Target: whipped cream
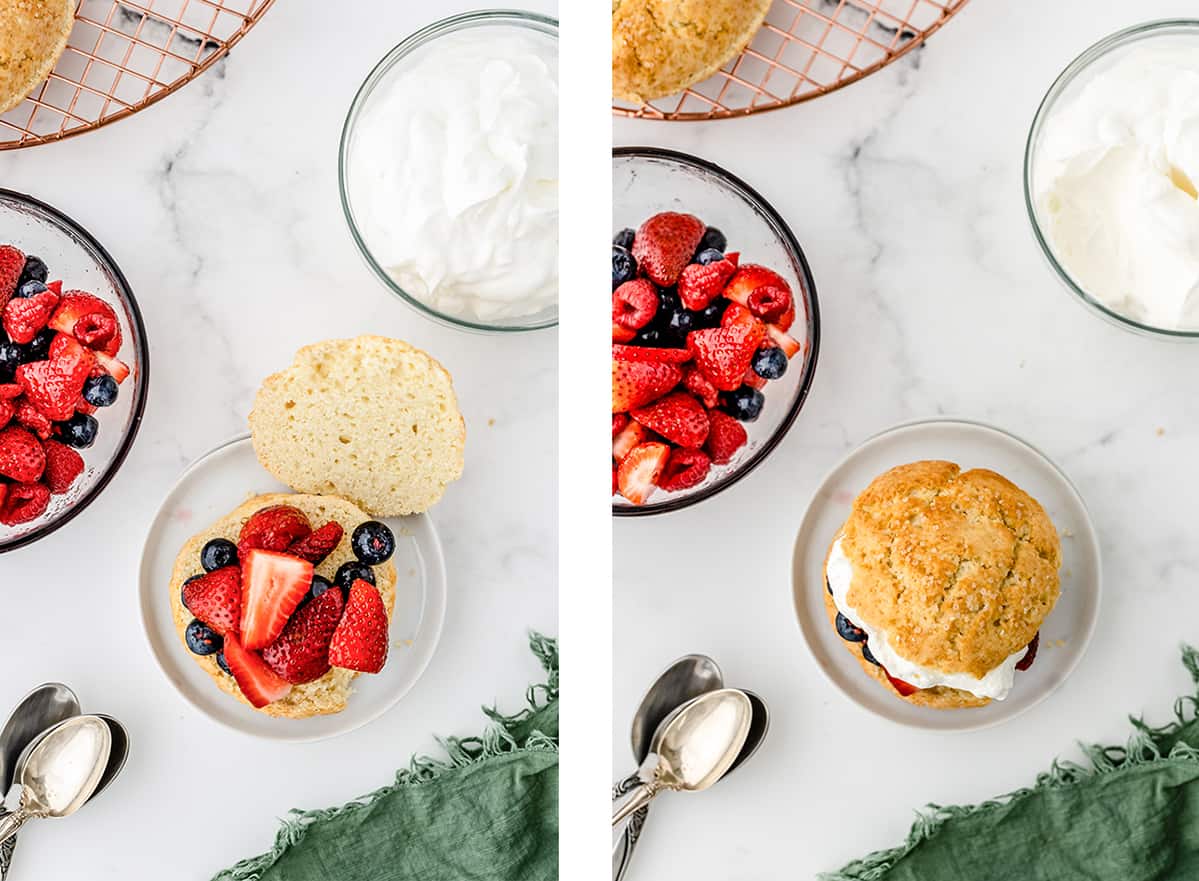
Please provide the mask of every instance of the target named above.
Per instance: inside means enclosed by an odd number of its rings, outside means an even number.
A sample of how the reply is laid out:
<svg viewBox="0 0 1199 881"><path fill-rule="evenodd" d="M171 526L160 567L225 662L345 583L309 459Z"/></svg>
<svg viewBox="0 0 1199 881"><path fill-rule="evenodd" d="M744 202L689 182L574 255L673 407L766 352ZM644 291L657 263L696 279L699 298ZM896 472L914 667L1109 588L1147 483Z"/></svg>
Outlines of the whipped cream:
<svg viewBox="0 0 1199 881"><path fill-rule="evenodd" d="M1169 329L1199 329L1199 192L1199 45L1162 40L1156 45L1140 44L1081 77L1045 119L1033 162L1033 196L1040 225L1059 262L1082 289L1114 311L1145 324Z"/></svg>
<svg viewBox="0 0 1199 881"><path fill-rule="evenodd" d="M493 323L538 314L556 305L558 294L558 44L551 36L516 27L475 27L440 37L400 61L375 88L360 112L347 153L348 194L356 225L373 258L404 291L446 315Z"/></svg>
<svg viewBox="0 0 1199 881"><path fill-rule="evenodd" d="M892 677L902 680L920 689L944 686L969 692L980 698L989 698L1001 701L1007 696L1013 685L1016 665L1026 653L1026 647L1012 655L981 678L965 673L952 673L920 665L904 658L893 649L884 630L875 629L863 621L847 600L853 576L852 564L842 547L842 540L839 536L832 547L826 568L828 582L832 592L834 604L844 617L867 634L870 652Z"/></svg>

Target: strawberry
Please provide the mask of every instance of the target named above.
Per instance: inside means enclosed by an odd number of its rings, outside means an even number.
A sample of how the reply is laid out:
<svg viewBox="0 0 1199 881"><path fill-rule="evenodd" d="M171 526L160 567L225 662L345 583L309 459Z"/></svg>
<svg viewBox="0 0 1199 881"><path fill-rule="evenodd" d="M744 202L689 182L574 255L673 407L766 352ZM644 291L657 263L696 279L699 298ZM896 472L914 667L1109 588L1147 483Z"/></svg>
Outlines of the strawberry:
<svg viewBox="0 0 1199 881"><path fill-rule="evenodd" d="M613 439L612 451L614 461L619 462L623 460L633 448L651 439L651 433L638 422L630 420L627 424Z"/></svg>
<svg viewBox="0 0 1199 881"><path fill-rule="evenodd" d="M636 330L630 328L626 328L614 321L612 327L612 341L615 343L623 343L631 341L636 337Z"/></svg>
<svg viewBox="0 0 1199 881"><path fill-rule="evenodd" d="M84 385L94 364L94 355L67 334L56 334L49 351L50 360L24 364L17 369L16 378L30 402L48 418L54 421L67 420L75 411L75 404L80 399Z"/></svg>
<svg viewBox="0 0 1199 881"><path fill-rule="evenodd" d="M613 460L612 469L612 494L615 495L619 492L618 485L618 468L617 463ZM5 489L5 484L0 484L0 493ZM2 507L3 500L3 496L0 494L0 507Z"/></svg>
<svg viewBox="0 0 1199 881"><path fill-rule="evenodd" d="M34 483L41 477L45 466L45 456L42 445L35 436L23 428L11 426L0 431L0 474L18 483Z"/></svg>
<svg viewBox="0 0 1199 881"><path fill-rule="evenodd" d="M17 405L13 400L0 398L0 428L2 428L10 422L15 414Z"/></svg>
<svg viewBox="0 0 1199 881"><path fill-rule="evenodd" d="M612 437L614 440L625 427L629 422L628 416L622 413L614 413L612 416Z"/></svg>
<svg viewBox="0 0 1199 881"><path fill-rule="evenodd" d="M920 690L916 687L905 681L892 676L886 672L884 667L884 671L890 683L899 694L904 697L909 696Z"/></svg>
<svg viewBox="0 0 1199 881"><path fill-rule="evenodd" d="M790 291L774 285L762 285L750 293L746 304L751 313L763 321L769 323L779 320L788 310L794 308Z"/></svg>
<svg viewBox="0 0 1199 881"><path fill-rule="evenodd" d="M121 345L121 331L114 317L100 312L93 312L82 317L75 324L72 331L74 337L89 348L98 349L111 356L115 356Z"/></svg>
<svg viewBox="0 0 1199 881"><path fill-rule="evenodd" d="M87 292L79 290L69 290L64 294L49 321L49 326L62 333L73 334L79 322L87 316L98 314L107 318L115 329L115 347L110 343L103 348L106 354L113 355L120 347L120 337L119 322L111 306L103 300ZM109 322L102 322L107 328Z"/></svg>
<svg viewBox="0 0 1199 881"><path fill-rule="evenodd" d="M284 552L294 543L308 536L312 530L307 517L296 508L286 505L276 505L261 509L249 518L242 528L237 542L240 558L245 562L247 551L257 548L278 552Z"/></svg>
<svg viewBox="0 0 1199 881"><path fill-rule="evenodd" d="M287 553L310 562L315 566L320 564L337 546L340 542L344 531L341 525L334 521L330 521L288 547Z"/></svg>
<svg viewBox="0 0 1199 881"><path fill-rule="evenodd" d="M9 485L3 501L3 506L0 510L0 523L13 526L34 520L44 512L48 506L50 498L49 488L39 483L19 482Z"/></svg>
<svg viewBox="0 0 1199 881"><path fill-rule="evenodd" d="M242 594L240 628L244 647L251 651L263 648L275 640L282 631L288 619L310 589L313 576L313 566L310 562L281 553L255 548L240 550L242 557Z"/></svg>
<svg viewBox="0 0 1199 881"><path fill-rule="evenodd" d="M612 412L624 412L647 404L673 389L682 380L682 371L678 366L664 363L612 360Z"/></svg>
<svg viewBox="0 0 1199 881"><path fill-rule="evenodd" d="M304 605L291 617L277 639L262 650L262 657L267 666L291 684L301 684L320 678L330 669L329 656L330 641L343 615L344 601L341 590L327 590Z"/></svg>
<svg viewBox="0 0 1199 881"><path fill-rule="evenodd" d="M702 450L691 448L679 448L673 450L658 483L661 488L672 491L689 488L700 484L705 478L710 470L711 460Z"/></svg>
<svg viewBox="0 0 1199 881"><path fill-rule="evenodd" d="M21 396L23 393L19 385L15 383L8 383L4 384L0 384L0 400L11 400Z"/></svg>
<svg viewBox="0 0 1199 881"><path fill-rule="evenodd" d="M721 294L727 282L736 271L736 267L728 258L706 265L695 263L686 265L679 276L677 291L682 304L689 310L702 310Z"/></svg>
<svg viewBox="0 0 1199 881"><path fill-rule="evenodd" d="M627 329L638 330L649 324L656 314L659 304L657 293L653 285L645 279L635 279L622 284L612 293L612 318L614 325L619 325Z"/></svg>
<svg viewBox="0 0 1199 881"><path fill-rule="evenodd" d="M47 288L61 297L62 293L63 283L61 280L47 282Z"/></svg>
<svg viewBox="0 0 1199 881"><path fill-rule="evenodd" d="M53 495L67 492L84 469L84 461L76 450L60 442L49 440L44 445L44 449L46 461L43 476L43 481Z"/></svg>
<svg viewBox="0 0 1199 881"><path fill-rule="evenodd" d="M743 384L760 391L767 384L767 380L758 374L751 366L746 372L743 380Z"/></svg>
<svg viewBox="0 0 1199 881"><path fill-rule="evenodd" d="M667 463L670 453L670 446L659 442L650 442L638 445L623 459L618 469L618 488L621 495L634 505L644 504L655 489L659 478Z"/></svg>
<svg viewBox="0 0 1199 881"><path fill-rule="evenodd" d="M696 367L721 391L731 391L739 387L751 363L754 353L765 335L765 327L755 319L755 324L740 323L732 326L692 331L688 337L688 347L693 353Z"/></svg>
<svg viewBox="0 0 1199 881"><path fill-rule="evenodd" d="M632 253L642 271L659 287L671 287L677 282L681 273L689 263L704 234L705 226L699 219L691 215L672 212L665 212L654 215L644 222L636 234L632 248Z"/></svg>
<svg viewBox="0 0 1199 881"><path fill-rule="evenodd" d="M738 450L747 443L748 438L746 430L736 418L718 410L711 410L708 415L711 427L704 447L716 464L727 464Z"/></svg>
<svg viewBox="0 0 1199 881"><path fill-rule="evenodd" d="M726 286L723 295L730 300L743 306L748 306L750 295L759 287L770 286L782 289L791 297L790 285L779 274L764 266L756 264L746 264L739 267Z"/></svg>
<svg viewBox="0 0 1199 881"><path fill-rule="evenodd" d="M798 340L788 334L775 325L767 325L766 330L767 334L775 345L782 349L789 359L795 356L801 350L801 345Z"/></svg>
<svg viewBox="0 0 1199 881"><path fill-rule="evenodd" d="M291 690L291 684L271 670L257 653L247 650L232 633L224 638L224 654L226 662L238 686L251 705L257 708L261 708L286 696Z"/></svg>
<svg viewBox="0 0 1199 881"><path fill-rule="evenodd" d="M31 342L40 330L45 327L58 302L58 296L47 290L28 298L18 298L9 300L0 317L0 322L12 342L23 344Z"/></svg>
<svg viewBox="0 0 1199 881"><path fill-rule="evenodd" d="M182 595L183 602L191 614L222 636L236 633L241 619L242 596L241 571L237 565L229 565L214 570L184 585Z"/></svg>
<svg viewBox="0 0 1199 881"><path fill-rule="evenodd" d="M10 245L2 245L0 249L0 309L4 308L15 291L26 262L26 256L16 248Z"/></svg>
<svg viewBox="0 0 1199 881"><path fill-rule="evenodd" d="M687 370L683 379L683 387L690 392L709 410L715 407L719 400L719 392L705 375L693 367Z"/></svg>
<svg viewBox="0 0 1199 881"><path fill-rule="evenodd" d="M333 632L328 655L329 662L332 666L368 673L377 673L384 667L388 653L388 618L382 599L376 587L361 579L353 581L343 616Z"/></svg>
<svg viewBox="0 0 1199 881"><path fill-rule="evenodd" d="M0 481L0 514L1 516L5 505L6 496L7 498L9 484ZM614 480L615 478L615 464L614 467ZM615 483L613 492L615 493Z"/></svg>
<svg viewBox="0 0 1199 881"><path fill-rule="evenodd" d="M618 345L612 345L612 357L617 360L654 362L680 364L690 360L691 356L687 349Z"/></svg>
<svg viewBox="0 0 1199 881"><path fill-rule="evenodd" d="M721 317L721 327L730 327L742 325L750 327L758 327L762 325L761 321L757 318L745 307L735 303L730 303Z"/></svg>
<svg viewBox="0 0 1199 881"><path fill-rule="evenodd" d="M1030 642L1024 655L1016 665L1015 670L1026 671L1031 667L1036 659L1039 646L1039 630Z"/></svg>
<svg viewBox="0 0 1199 881"><path fill-rule="evenodd" d="M49 438L53 431L53 423L46 415L27 399L21 399L15 402L15 409L13 420L19 425L27 429L43 441Z"/></svg>
<svg viewBox="0 0 1199 881"><path fill-rule="evenodd" d="M94 354L97 365L99 369L113 377L118 384L122 383L130 374L130 368L124 362L101 351L97 350Z"/></svg>
<svg viewBox="0 0 1199 881"><path fill-rule="evenodd" d="M638 422L681 447L700 447L706 438L709 428L709 421L705 410L695 398L684 392L674 392L646 407L632 410L630 415Z"/></svg>

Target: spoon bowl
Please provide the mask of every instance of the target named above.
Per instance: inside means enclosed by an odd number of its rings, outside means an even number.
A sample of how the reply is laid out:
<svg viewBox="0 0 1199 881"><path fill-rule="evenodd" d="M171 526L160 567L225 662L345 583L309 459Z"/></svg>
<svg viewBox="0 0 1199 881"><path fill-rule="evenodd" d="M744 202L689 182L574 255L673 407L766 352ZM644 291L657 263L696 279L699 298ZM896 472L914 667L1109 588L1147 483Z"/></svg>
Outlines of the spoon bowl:
<svg viewBox="0 0 1199 881"><path fill-rule="evenodd" d="M664 720L682 705L700 695L723 687L723 674L713 658L700 654L689 654L675 661L661 673L647 691L634 715L631 731L632 750L639 766L649 754L653 736Z"/></svg>
<svg viewBox="0 0 1199 881"><path fill-rule="evenodd" d="M49 729L68 718L79 715L81 711L78 699L70 688L60 683L47 683L34 688L15 707L0 733L0 801L10 788L15 778L19 757L28 744Z"/></svg>

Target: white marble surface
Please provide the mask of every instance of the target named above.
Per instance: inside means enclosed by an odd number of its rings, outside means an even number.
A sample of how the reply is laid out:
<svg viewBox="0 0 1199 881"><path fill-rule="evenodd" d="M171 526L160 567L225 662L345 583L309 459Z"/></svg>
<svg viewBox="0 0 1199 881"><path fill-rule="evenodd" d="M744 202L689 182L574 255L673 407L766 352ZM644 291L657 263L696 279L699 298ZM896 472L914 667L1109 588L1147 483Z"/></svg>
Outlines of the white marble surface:
<svg viewBox="0 0 1199 881"><path fill-rule="evenodd" d="M0 156L0 180L70 213L104 243L129 277L144 311L152 352L150 398L141 435L120 474L88 512L41 543L0 558L6 625L1 649L0 714L36 683L57 678L74 686L87 709L109 712L127 723L134 745L126 771L101 799L67 822L36 824L22 833L10 881L201 879L272 844L279 817L292 807L328 807L383 785L413 752L437 752L433 734L473 734L482 728L481 703L516 709L541 670L526 648L527 628L557 633L556 332L502 337L467 335L435 325L391 298L367 271L347 232L337 197L336 154L342 120L356 89L375 61L407 34L440 16L472 8L465 0L436 4L360 0L336 15L316 0L280 1L228 59L198 81L139 115L76 140ZM432 512L444 542L449 573L449 610L441 645L426 675L394 711L354 734L312 745L275 745L219 728L186 705L161 675L147 647L138 618L136 572L144 533L162 497L188 461L243 429L260 378L288 363L295 349L316 339L369 332L397 335L431 351L451 369L468 426L466 473ZM555 3L528 1L527 6L552 13Z"/></svg>
<svg viewBox="0 0 1199 881"><path fill-rule="evenodd" d="M1123 741L1129 712L1162 722L1190 683L1178 662L1180 640L1199 641L1194 480L1199 417L1193 403L1199 349L1139 338L1110 326L1075 304L1051 274L1031 236L1020 189L1024 140L1037 104L1054 77L1081 49L1118 28L1149 18L1194 15L1193 5L1175 0L1125 4L1064 0L1039 6L1034 20L1025 5L977 1L909 60L832 96L757 118L701 125L617 121L616 143L665 145L704 156L747 178L787 217L813 265L823 317L821 356L811 397L783 444L760 469L712 501L672 516L615 523L615 774L630 770L627 724L644 688L668 661L690 651L711 653L732 683L750 686L771 701L773 731L758 757L707 795L665 797L654 809L628 878L803 879L904 838L915 808L927 802L969 803L1027 784L1058 755L1076 758L1075 740ZM1080 667L1054 696L1021 718L992 730L943 738L896 727L850 705L813 667L793 616L789 586L791 544L813 488L846 449L893 422L954 413L996 423L1045 449L1075 480L1092 511L1105 553L1105 598L1095 638Z"/></svg>

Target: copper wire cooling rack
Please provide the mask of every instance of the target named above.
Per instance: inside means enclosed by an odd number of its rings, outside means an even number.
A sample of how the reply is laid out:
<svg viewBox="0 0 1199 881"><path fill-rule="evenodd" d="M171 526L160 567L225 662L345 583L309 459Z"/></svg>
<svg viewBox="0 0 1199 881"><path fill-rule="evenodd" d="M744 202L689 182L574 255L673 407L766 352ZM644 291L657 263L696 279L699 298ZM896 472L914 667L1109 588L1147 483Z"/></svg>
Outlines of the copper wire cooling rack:
<svg viewBox="0 0 1199 881"><path fill-rule="evenodd" d="M30 146L77 135L129 115L165 97L200 75L224 56L262 16L274 0L88 0L80 0L68 45L48 79L18 106L0 116L0 150Z"/></svg>
<svg viewBox="0 0 1199 881"><path fill-rule="evenodd" d="M760 31L742 53L715 75L681 93L638 107L620 101L613 104L617 115L660 120L706 120L742 116L810 100L854 82L882 68L916 48L958 12L969 0L775 0Z"/></svg>

